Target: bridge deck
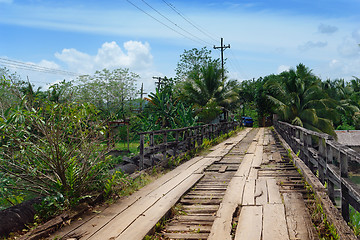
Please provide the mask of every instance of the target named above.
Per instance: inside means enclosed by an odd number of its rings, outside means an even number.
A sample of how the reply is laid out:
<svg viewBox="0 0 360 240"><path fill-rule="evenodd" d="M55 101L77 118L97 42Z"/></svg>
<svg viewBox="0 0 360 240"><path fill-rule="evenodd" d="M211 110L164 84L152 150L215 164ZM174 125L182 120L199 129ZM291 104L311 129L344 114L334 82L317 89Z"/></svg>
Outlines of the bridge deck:
<svg viewBox="0 0 360 240"><path fill-rule="evenodd" d="M164 236L173 239L231 239L317 239L308 211L304 203L304 188L300 185L301 178L295 168L290 164L282 159L286 154L275 141L268 129L261 128L252 130L248 129L243 130L236 136L229 139L214 147L208 155L191 159L177 168L130 196L122 199L108 207L103 207L63 228L49 238L60 237L67 239L142 239L169 210L173 206L180 200L183 195L201 179L213 163L219 163L225 159L228 163L230 158L223 158L227 155L234 159L240 156L235 147L252 131L257 131L246 152L241 155L241 162L230 178L224 194L218 194L222 196L218 207L214 209L214 216L207 216L207 220L211 218L212 226L204 227L204 231L186 233L182 232L165 233ZM226 172L232 165L222 165L215 171Z"/></svg>

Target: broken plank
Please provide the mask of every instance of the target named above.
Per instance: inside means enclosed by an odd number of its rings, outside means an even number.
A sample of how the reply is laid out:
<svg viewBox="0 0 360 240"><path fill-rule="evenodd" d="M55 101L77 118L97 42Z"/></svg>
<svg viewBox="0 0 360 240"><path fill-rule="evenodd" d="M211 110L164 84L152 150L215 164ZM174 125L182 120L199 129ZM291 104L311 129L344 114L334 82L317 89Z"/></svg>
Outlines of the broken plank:
<svg viewBox="0 0 360 240"><path fill-rule="evenodd" d="M209 236L208 240L231 240L231 235L232 223L233 215L237 207L240 203L243 195L243 191L245 183L245 178L241 177L234 177L229 184L229 185L224 196L224 198L216 214L216 217L212 226Z"/></svg>
<svg viewBox="0 0 360 240"><path fill-rule="evenodd" d="M259 206L259 205L263 205L267 203L268 201L268 195L266 179L256 179L256 184L255 182L256 187L255 194L255 204Z"/></svg>

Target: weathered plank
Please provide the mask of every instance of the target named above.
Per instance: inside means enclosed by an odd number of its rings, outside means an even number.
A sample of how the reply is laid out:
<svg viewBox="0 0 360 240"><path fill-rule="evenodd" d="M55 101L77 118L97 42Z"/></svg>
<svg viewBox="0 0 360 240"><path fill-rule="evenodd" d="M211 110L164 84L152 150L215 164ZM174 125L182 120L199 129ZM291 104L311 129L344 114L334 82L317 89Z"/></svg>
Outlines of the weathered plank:
<svg viewBox="0 0 360 240"><path fill-rule="evenodd" d="M95 236L102 236L102 233L106 235L110 232L113 234L109 237L115 237L121 233L125 229L140 215L144 213L148 208L152 206L160 199L175 188L185 180L197 170L203 166L205 162L210 161L207 159L201 159L179 174L156 189L155 189L149 194L139 200L123 211L122 213L111 219L110 223L107 223L97 231L92 234L95 238L92 237L92 239L97 239ZM108 231L111 229L112 231Z"/></svg>
<svg viewBox="0 0 360 240"><path fill-rule="evenodd" d="M278 204L282 203L282 199L281 199L279 187L276 183L276 179L272 178L268 178L267 180L266 178L267 183L268 195L268 202L271 204Z"/></svg>
<svg viewBox="0 0 360 240"><path fill-rule="evenodd" d="M255 204L259 206L259 205L263 205L267 203L268 201L268 197L267 184L265 179L256 179L256 183L255 198Z"/></svg>
<svg viewBox="0 0 360 240"><path fill-rule="evenodd" d="M255 179L248 179L245 184L243 197L242 201L242 205L244 206L249 205L255 205Z"/></svg>
<svg viewBox="0 0 360 240"><path fill-rule="evenodd" d="M263 207L264 212L263 215L263 239L289 240L289 236L287 227L286 223L284 205L282 204L265 204Z"/></svg>
<svg viewBox="0 0 360 240"><path fill-rule="evenodd" d="M222 166L221 166L218 172L220 173L224 173L226 170L228 166L226 165Z"/></svg>
<svg viewBox="0 0 360 240"><path fill-rule="evenodd" d="M107 239L112 237L116 237L116 239L137 239L142 240L145 236L165 214L180 198L187 190L199 180L203 176L200 174L194 174L190 176L158 201L153 205L136 218L136 220L129 225L126 229L117 236L113 234L109 235L105 235L105 231L94 236L92 239ZM129 212L129 215L136 214L138 213L135 210L133 214Z"/></svg>
<svg viewBox="0 0 360 240"><path fill-rule="evenodd" d="M235 236L235 240L261 240L262 230L262 220L263 216L262 211L262 206L245 206L241 208L241 210L236 231Z"/></svg>
<svg viewBox="0 0 360 240"><path fill-rule="evenodd" d="M254 154L246 154L244 157L242 162L239 168L235 174L236 177L248 177L249 173L252 163L254 156Z"/></svg>
<svg viewBox="0 0 360 240"><path fill-rule="evenodd" d="M290 239L301 239L303 240L314 239L315 235L314 228L311 222L310 216L304 203L302 195L300 193L293 192L289 193L283 193L284 203L285 204L286 220L289 231L289 235Z"/></svg>
<svg viewBox="0 0 360 240"><path fill-rule="evenodd" d="M184 240L189 239L195 240L193 239L203 239L203 240L207 239L209 234L207 233L164 233L164 235L170 239L180 239Z"/></svg>
<svg viewBox="0 0 360 240"><path fill-rule="evenodd" d="M203 160L203 157L196 157L181 165L174 170L166 174L160 178L144 187L130 196L122 198L114 204L103 210L100 218L99 214L95 214L90 218L75 227L67 228L61 231L56 233L56 236L60 237L73 235L82 236L81 240L82 239L86 239L93 234L98 231L110 221L115 218L120 214L125 211L134 204L145 197L151 195L153 192L155 190L166 184L173 184L172 180L185 172L189 169L197 169L200 165L196 165L199 161Z"/></svg>
<svg viewBox="0 0 360 240"><path fill-rule="evenodd" d="M250 145L247 151L245 152L248 154L254 154L256 149L256 147L258 143L257 141L253 141Z"/></svg>

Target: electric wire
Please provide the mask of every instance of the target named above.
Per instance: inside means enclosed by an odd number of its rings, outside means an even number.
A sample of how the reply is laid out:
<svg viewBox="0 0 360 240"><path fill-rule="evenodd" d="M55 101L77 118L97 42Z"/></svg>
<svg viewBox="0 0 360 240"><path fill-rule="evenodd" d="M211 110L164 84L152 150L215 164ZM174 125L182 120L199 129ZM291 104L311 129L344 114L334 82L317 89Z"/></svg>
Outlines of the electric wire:
<svg viewBox="0 0 360 240"><path fill-rule="evenodd" d="M190 32L186 30L180 26L164 15L152 6L147 2L144 0L141 1L143 2L149 7L156 12L165 19L174 25L178 28L180 29L194 38L195 38L209 46L212 46L212 43L210 43L196 36Z"/></svg>
<svg viewBox="0 0 360 240"><path fill-rule="evenodd" d="M216 39L204 30L202 30L200 26L197 26L184 16L180 11L176 9L174 5L164 0L161 0L176 13L181 17L187 22L199 31L211 39L217 42L218 40Z"/></svg>
<svg viewBox="0 0 360 240"><path fill-rule="evenodd" d="M142 12L153 19L154 20L166 27L175 32L192 41L196 42L200 44L204 44L203 43L195 39L193 39L180 32L164 23L141 8L129 0L126 0L127 2L136 8L140 11Z"/></svg>
<svg viewBox="0 0 360 240"><path fill-rule="evenodd" d="M16 68L26 70L34 71L38 72L54 74L59 75L74 76L78 76L82 74L67 71L39 66L39 65L28 63L23 62L9 59L4 58L0 58L0 65L2 65L8 67Z"/></svg>

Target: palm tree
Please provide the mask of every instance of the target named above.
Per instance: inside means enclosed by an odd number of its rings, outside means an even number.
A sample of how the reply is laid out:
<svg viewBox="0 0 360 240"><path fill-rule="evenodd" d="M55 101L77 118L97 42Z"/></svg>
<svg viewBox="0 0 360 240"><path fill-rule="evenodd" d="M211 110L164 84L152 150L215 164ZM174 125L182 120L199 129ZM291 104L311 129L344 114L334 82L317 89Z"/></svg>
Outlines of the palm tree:
<svg viewBox="0 0 360 240"><path fill-rule="evenodd" d="M181 94L182 99L188 103L193 104L197 111L201 120L208 123L218 116L221 112L225 112L235 107L231 104L238 99L238 96L234 90L237 84L235 80L229 81L222 77L223 70L222 70L218 61L214 62L210 62L200 68L200 72L193 73L189 76L188 80L183 83L183 90Z"/></svg>
<svg viewBox="0 0 360 240"><path fill-rule="evenodd" d="M278 77L270 79L265 85L270 93L267 95L268 99L276 105L276 109L275 110L281 120L312 130L320 132L324 132L336 136L333 125L333 120L337 118L338 114L335 108L337 102L327 97L327 96L320 86L321 81L303 64L299 64L296 68L296 70L292 69L290 71L281 73Z"/></svg>
<svg viewBox="0 0 360 240"><path fill-rule="evenodd" d="M355 101L350 97L354 95L356 86L353 87L353 81L349 84L345 83L344 79L340 79L330 80L329 79L322 83L322 89L326 92L327 96L337 102L336 109L340 115L340 119L336 119L339 121L334 121L334 124L342 129L343 125L353 125L354 118L354 114L360 111Z"/></svg>

